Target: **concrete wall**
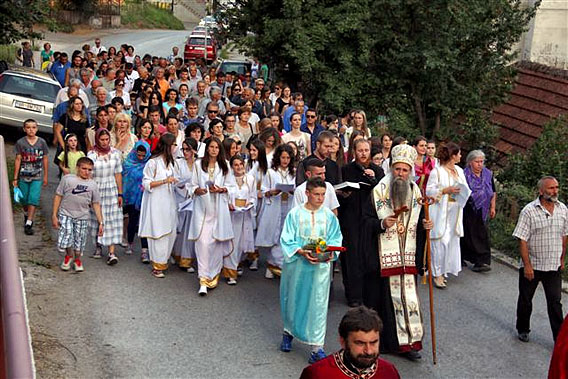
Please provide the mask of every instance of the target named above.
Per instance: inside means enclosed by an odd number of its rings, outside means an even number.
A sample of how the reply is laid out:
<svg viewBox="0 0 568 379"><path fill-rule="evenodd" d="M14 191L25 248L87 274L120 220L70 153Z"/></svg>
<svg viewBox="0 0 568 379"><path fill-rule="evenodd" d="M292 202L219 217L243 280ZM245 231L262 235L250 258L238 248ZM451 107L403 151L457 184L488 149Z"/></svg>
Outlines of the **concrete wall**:
<svg viewBox="0 0 568 379"><path fill-rule="evenodd" d="M529 31L523 37L519 45L520 55L520 59L536 62L550 66L568 70L568 0L543 0L538 10L535 19L531 22ZM533 4L535 0L527 0L526 4Z"/></svg>
<svg viewBox="0 0 568 379"><path fill-rule="evenodd" d="M206 15L206 4L205 0L176 0L174 3L174 16L179 19L185 24L189 24L194 25L198 24L201 19Z"/></svg>

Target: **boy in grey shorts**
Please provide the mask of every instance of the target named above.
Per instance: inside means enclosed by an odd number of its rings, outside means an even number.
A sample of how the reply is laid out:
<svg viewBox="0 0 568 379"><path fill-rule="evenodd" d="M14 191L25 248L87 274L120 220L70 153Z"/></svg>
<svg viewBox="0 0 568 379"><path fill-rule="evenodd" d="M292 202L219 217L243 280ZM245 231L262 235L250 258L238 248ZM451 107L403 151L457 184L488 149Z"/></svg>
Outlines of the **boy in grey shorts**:
<svg viewBox="0 0 568 379"><path fill-rule="evenodd" d="M100 197L97 185L91 178L94 164L90 158L82 157L77 162L77 175L69 174L64 176L57 188L53 204L52 221L54 229L59 229L58 238L58 247L67 251L64 260L60 267L65 271L69 270L73 261L75 271L80 272L84 270L81 259L86 242L90 220L90 208L94 211L99 224L98 235L103 236L103 219L100 204Z"/></svg>

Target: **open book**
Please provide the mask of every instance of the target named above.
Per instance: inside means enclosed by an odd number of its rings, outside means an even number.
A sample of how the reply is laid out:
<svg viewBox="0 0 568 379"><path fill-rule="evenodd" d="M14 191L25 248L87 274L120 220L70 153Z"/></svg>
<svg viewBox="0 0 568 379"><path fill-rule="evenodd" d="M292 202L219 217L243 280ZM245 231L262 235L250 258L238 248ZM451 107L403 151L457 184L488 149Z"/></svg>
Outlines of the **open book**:
<svg viewBox="0 0 568 379"><path fill-rule="evenodd" d="M279 190L283 192L293 192L295 188L295 185L293 184L288 184L278 183L277 185L276 183L275 189Z"/></svg>
<svg viewBox="0 0 568 379"><path fill-rule="evenodd" d="M335 185L334 188L336 190L348 191L357 190L364 188L370 188L371 184L363 182L353 182L345 181L345 182Z"/></svg>

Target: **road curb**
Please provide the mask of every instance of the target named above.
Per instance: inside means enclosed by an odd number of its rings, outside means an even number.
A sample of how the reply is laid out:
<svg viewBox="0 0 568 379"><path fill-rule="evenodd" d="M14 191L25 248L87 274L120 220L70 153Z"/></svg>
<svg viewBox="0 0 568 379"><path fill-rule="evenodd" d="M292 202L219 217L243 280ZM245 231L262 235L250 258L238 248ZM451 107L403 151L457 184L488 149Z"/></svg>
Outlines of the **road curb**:
<svg viewBox="0 0 568 379"><path fill-rule="evenodd" d="M504 254L497 250L491 248L492 255L492 259L511 268L518 270L520 267L519 260L505 254ZM565 279L562 282L562 291L568 294L568 283Z"/></svg>

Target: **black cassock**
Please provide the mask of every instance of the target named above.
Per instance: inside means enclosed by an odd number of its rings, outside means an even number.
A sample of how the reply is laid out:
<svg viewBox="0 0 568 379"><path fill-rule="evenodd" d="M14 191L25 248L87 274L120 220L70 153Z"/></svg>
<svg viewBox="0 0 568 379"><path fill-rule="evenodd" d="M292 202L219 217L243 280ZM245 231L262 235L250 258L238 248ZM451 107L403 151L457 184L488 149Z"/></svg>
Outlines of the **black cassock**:
<svg viewBox="0 0 568 379"><path fill-rule="evenodd" d="M372 190L384 175L382 168L371 163L368 168L372 170L375 174L374 178L365 175L363 166L355 162L351 162L342 168L342 181L357 182L361 182L369 184L368 186L363 185L359 190L352 191L350 196L345 197L337 196L340 203L339 214L339 218L341 229L343 236L343 245L348 250L344 253L340 254L343 282L345 289L345 293L348 303L362 303L363 299L363 278L365 269L362 257L364 253L359 246L359 242L361 238L362 216L363 208L368 206L367 200Z"/></svg>
<svg viewBox="0 0 568 379"><path fill-rule="evenodd" d="M386 231L381 226L381 220L379 220L373 202L372 193L366 201L368 205L363 208L360 247L364 253L364 262L365 272L363 280L363 304L368 307L376 310L383 322L383 330L380 336L380 353L399 353L399 347L394 310L388 277L381 277L380 272L380 266L378 250L378 235ZM424 213L423 208L420 213L417 228L417 243L422 240L425 240L425 231L422 224ZM416 265L419 271L422 272L423 253L417 244L416 261Z"/></svg>

